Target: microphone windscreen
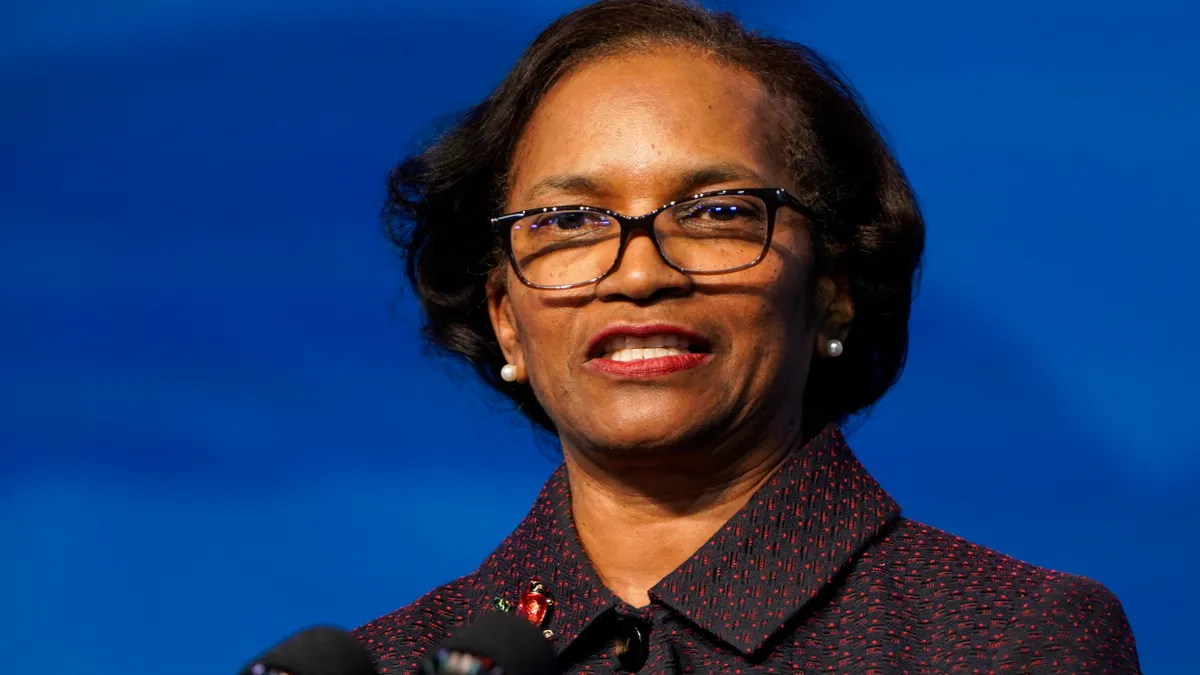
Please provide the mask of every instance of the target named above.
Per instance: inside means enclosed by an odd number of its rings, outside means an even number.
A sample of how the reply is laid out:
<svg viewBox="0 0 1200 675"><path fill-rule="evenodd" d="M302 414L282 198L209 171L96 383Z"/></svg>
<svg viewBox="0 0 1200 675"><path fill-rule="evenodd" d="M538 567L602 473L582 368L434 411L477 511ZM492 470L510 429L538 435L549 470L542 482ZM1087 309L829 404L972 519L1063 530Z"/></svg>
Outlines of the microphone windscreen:
<svg viewBox="0 0 1200 675"><path fill-rule="evenodd" d="M296 633L253 661L242 670L240 675L260 675L274 670L292 675L378 675L370 655L360 641L345 631L330 626L317 626Z"/></svg>
<svg viewBox="0 0 1200 675"><path fill-rule="evenodd" d="M557 655L549 640L544 637L542 631L518 615L494 611L484 613L454 634L439 647L438 652L459 652L487 658L502 669L505 675L558 675ZM427 666L427 670L440 671Z"/></svg>

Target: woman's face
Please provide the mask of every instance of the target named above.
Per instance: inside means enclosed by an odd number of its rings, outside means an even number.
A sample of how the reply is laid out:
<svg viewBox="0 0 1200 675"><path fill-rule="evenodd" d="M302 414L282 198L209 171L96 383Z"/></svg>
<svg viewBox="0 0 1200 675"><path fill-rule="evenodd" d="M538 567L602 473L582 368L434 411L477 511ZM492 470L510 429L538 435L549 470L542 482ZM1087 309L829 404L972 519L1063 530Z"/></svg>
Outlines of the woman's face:
<svg viewBox="0 0 1200 675"><path fill-rule="evenodd" d="M490 304L493 326L508 359L554 421L567 448L642 453L688 449L713 452L712 438L746 441L771 434L771 425L797 426L808 368L817 342L838 336L850 310L844 301L810 308L809 272L813 259L803 217L788 207L779 208L770 250L759 265L724 275L686 275L668 267L644 232L630 238L618 269L597 283L569 290L539 290L524 285L509 268L505 287L493 293ZM672 200L710 190L753 187L794 188L787 169L771 146L770 104L755 77L689 50L663 49L589 62L558 82L541 102L519 142L511 174L507 211L583 203L631 215L645 214ZM662 356L662 351L613 353L614 348L680 344L688 340L693 355L674 355L641 369L623 359Z"/></svg>

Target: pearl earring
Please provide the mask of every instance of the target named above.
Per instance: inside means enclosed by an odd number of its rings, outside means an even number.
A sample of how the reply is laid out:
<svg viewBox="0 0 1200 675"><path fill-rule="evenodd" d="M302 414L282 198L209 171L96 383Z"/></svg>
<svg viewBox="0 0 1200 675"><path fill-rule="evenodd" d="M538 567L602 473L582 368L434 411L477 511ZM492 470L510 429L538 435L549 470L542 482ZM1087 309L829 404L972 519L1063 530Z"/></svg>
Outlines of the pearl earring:
<svg viewBox="0 0 1200 675"><path fill-rule="evenodd" d="M507 382L515 382L517 378L517 367L512 364L505 364L500 370L500 375L503 380Z"/></svg>
<svg viewBox="0 0 1200 675"><path fill-rule="evenodd" d="M826 343L827 351L830 357L836 357L842 354L843 350L843 344L840 340L832 339Z"/></svg>

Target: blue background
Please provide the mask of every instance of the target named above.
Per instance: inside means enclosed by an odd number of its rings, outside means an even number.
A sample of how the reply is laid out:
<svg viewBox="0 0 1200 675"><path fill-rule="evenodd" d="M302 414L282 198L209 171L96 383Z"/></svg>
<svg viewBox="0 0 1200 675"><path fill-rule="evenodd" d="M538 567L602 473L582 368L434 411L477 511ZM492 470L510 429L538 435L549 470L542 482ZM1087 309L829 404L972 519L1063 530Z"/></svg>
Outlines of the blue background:
<svg viewBox="0 0 1200 675"><path fill-rule="evenodd" d="M375 222L386 171L431 125L484 96L538 30L571 3L212 0L17 1L0 9L0 271L0 673L23 673L65 661L77 673L229 673L262 647L310 622L359 625L472 568L522 516L555 461L526 425L469 379L424 355L416 338L417 318ZM1160 0L1020 2L779 2L725 3L751 24L814 45L842 66L881 118L923 201L930 225L926 277L915 311L910 365L903 380L851 439L863 461L914 517L1036 563L1098 578L1124 599L1148 673L1194 673L1194 645L1200 432L1192 420L1200 369L1196 346L1198 79L1197 5Z"/></svg>

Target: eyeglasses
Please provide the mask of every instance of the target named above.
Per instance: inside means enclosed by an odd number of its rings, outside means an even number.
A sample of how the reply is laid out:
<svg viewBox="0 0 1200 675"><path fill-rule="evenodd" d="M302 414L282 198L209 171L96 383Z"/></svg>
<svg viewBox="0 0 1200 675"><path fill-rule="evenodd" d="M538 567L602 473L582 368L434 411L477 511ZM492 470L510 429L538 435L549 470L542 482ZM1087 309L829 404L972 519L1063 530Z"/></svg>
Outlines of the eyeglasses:
<svg viewBox="0 0 1200 675"><path fill-rule="evenodd" d="M568 289L598 282L616 270L630 236L637 230L645 231L667 265L685 274L724 274L748 268L761 262L769 248L778 209L786 205L815 221L817 215L782 188L748 188L707 192L667 204L643 216L633 217L596 207L580 205L547 207L507 214L491 219L495 235L503 239L509 259L521 281L532 288L552 290Z"/></svg>

